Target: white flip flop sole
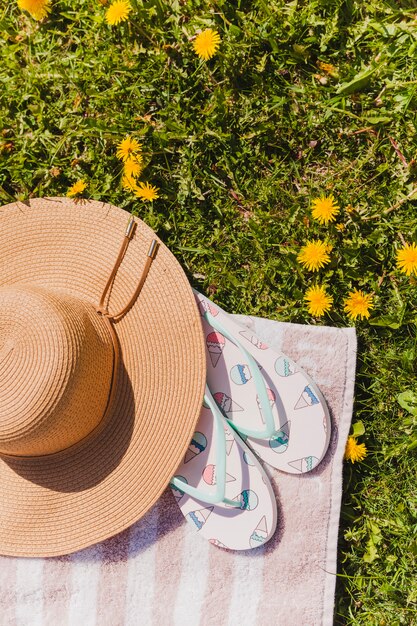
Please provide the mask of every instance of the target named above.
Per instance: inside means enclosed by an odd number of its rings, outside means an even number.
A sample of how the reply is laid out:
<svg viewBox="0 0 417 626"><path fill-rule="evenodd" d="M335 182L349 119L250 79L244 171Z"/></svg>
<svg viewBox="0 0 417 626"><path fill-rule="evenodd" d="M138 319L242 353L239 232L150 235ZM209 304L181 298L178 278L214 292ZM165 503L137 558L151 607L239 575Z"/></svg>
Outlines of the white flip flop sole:
<svg viewBox="0 0 417 626"><path fill-rule="evenodd" d="M207 374L207 383L224 416L234 424L238 431L240 427L261 431L265 424L253 376L242 352L237 346L209 324L204 316L206 311L227 330L230 335L237 338L255 360L265 383L275 423L276 431L272 437L262 439L244 437L247 444L264 461L283 472L298 474L308 472L315 468L325 455L330 440L331 424L329 412L323 396L315 383L298 365L287 356L262 342L254 333L200 293L194 291L196 301L200 309L206 346Z"/></svg>
<svg viewBox="0 0 417 626"><path fill-rule="evenodd" d="M172 492L184 516L196 532L218 547L234 550L245 550L257 547L268 541L274 533L277 522L277 505L270 481L256 457L224 419L223 424L226 441L226 473L225 496L239 505L235 508L225 503L211 504L195 498L174 487ZM216 439L214 421L210 409L203 407L196 431L185 455L182 465L177 469L175 477L205 492L210 492L216 484Z"/></svg>

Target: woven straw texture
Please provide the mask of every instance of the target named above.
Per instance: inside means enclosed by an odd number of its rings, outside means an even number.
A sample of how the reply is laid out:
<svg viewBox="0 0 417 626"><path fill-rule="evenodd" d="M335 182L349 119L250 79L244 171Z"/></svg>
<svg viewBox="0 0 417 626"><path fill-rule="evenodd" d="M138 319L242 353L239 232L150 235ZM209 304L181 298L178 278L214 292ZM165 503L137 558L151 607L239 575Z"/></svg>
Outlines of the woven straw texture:
<svg viewBox="0 0 417 626"><path fill-rule="evenodd" d="M200 318L188 280L175 258L161 242L142 290L132 308L114 324L120 349L114 399L103 421L110 389L113 359L112 337L103 319L95 310L120 248L129 214L111 205L94 201L77 202L64 198L51 198L7 205L0 209L0 490L2 501L0 512L0 554L15 556L54 556L70 553L112 536L139 520L160 496L185 453L200 413L205 381L205 360ZM151 240L159 238L138 218L136 228L107 299L110 312L122 309L137 288Z"/></svg>

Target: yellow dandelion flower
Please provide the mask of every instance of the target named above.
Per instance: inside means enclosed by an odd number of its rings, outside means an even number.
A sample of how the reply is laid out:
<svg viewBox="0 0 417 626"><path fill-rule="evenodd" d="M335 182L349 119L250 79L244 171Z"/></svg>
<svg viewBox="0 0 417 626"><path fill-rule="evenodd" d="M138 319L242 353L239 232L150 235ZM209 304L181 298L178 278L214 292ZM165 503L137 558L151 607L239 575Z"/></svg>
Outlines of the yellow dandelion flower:
<svg viewBox="0 0 417 626"><path fill-rule="evenodd" d="M80 194L86 189L87 185L87 183L82 179L76 182L68 189L67 193L67 197L72 197L76 196Z"/></svg>
<svg viewBox="0 0 417 626"><path fill-rule="evenodd" d="M335 227L339 232L343 232L345 229L346 228L344 224L342 223L340 223L335 226Z"/></svg>
<svg viewBox="0 0 417 626"><path fill-rule="evenodd" d="M320 61L317 61L317 65L320 70L334 77L338 76L338 72L337 68L333 65L332 64Z"/></svg>
<svg viewBox="0 0 417 626"><path fill-rule="evenodd" d="M156 199L159 197L158 193L159 189L156 187L148 183L140 182L137 187L135 191L135 195L139 198L145 200L149 200L151 201Z"/></svg>
<svg viewBox="0 0 417 626"><path fill-rule="evenodd" d="M193 42L193 46L196 53L201 59L207 60L214 56L219 46L221 41L220 36L217 31L210 29L206 29L198 34Z"/></svg>
<svg viewBox="0 0 417 626"><path fill-rule="evenodd" d="M333 195L328 196L321 196L320 198L314 199L312 203L313 207L312 214L313 218L317 219L320 224L327 224L328 222L335 221L336 217L335 216L340 212L340 208L335 201Z"/></svg>
<svg viewBox="0 0 417 626"><path fill-rule="evenodd" d="M345 301L344 311L347 313L350 318L354 320L358 317L369 318L370 314L369 309L373 308L373 302L372 304L373 296L366 293L365 295L363 291L354 289L352 292L349 292L348 297Z"/></svg>
<svg viewBox="0 0 417 626"><path fill-rule="evenodd" d="M139 189L136 181L134 177L130 175L126 174L124 174L122 178L122 187L127 191L129 191L134 193Z"/></svg>
<svg viewBox="0 0 417 626"><path fill-rule="evenodd" d="M321 317L325 313L329 311L333 302L332 296L328 295L324 287L316 285L309 288L306 292L304 299L308 304L308 311L312 316L317 317Z"/></svg>
<svg viewBox="0 0 417 626"><path fill-rule="evenodd" d="M51 0L18 0L18 5L21 10L25 10L36 20L40 20L47 16L51 9Z"/></svg>
<svg viewBox="0 0 417 626"><path fill-rule="evenodd" d="M301 250L296 259L306 268L311 271L316 271L322 267L330 261L328 244L319 240L314 242L312 241L307 243Z"/></svg>
<svg viewBox="0 0 417 626"><path fill-rule="evenodd" d="M138 152L139 154L143 145L135 139L128 136L118 144L117 149L116 156L121 160L126 161L130 158L134 157L138 158Z"/></svg>
<svg viewBox="0 0 417 626"><path fill-rule="evenodd" d="M367 449L364 443L358 444L356 438L350 435L348 439L346 445L344 458L354 463L358 461L362 461L367 455Z"/></svg>
<svg viewBox="0 0 417 626"><path fill-rule="evenodd" d="M129 14L132 10L132 6L128 0L115 0L109 7L106 12L105 17L108 24L112 26L117 24L128 19Z"/></svg>
<svg viewBox="0 0 417 626"><path fill-rule="evenodd" d="M137 155L129 158L124 162L124 174L129 177L138 177L141 173L143 169L142 159L141 155Z"/></svg>
<svg viewBox="0 0 417 626"><path fill-rule="evenodd" d="M399 270L403 272L408 276L412 274L412 273L417 274L417 247L415 243L410 244L405 244L405 246L398 251L396 256L397 260L397 266Z"/></svg>
<svg viewBox="0 0 417 626"><path fill-rule="evenodd" d="M346 208L346 212L349 214L353 213L355 211L354 207L350 204L348 204L348 206Z"/></svg>

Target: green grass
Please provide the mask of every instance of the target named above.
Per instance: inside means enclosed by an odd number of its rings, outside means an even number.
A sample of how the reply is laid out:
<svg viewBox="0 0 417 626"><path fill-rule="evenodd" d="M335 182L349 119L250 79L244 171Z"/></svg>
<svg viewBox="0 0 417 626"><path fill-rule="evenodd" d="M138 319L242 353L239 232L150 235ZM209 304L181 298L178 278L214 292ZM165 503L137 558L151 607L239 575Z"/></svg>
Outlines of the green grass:
<svg viewBox="0 0 417 626"><path fill-rule="evenodd" d="M417 281L397 271L394 256L403 241L416 241L417 213L416 69L417 43L417 2L375 0L243 1L178 0L133 2L135 9L127 23L110 29L103 20L104 9L96 0L54 1L50 18L39 24L20 12L15 2L5 3L0 11L3 44L0 48L0 200L4 202L47 195L64 195L71 184L82 177L88 182L87 196L108 201L136 213L155 229L181 262L193 285L230 311L304 323L343 326L351 323L343 313L343 300L353 287L375 294L371 320L357 322L359 353L354 422L363 421L368 457L360 464L346 466L341 525L335 623L371 626L417 625L417 560L416 405L401 406L397 396L406 391L417 394ZM303 270L296 260L301 244L320 236L333 244L332 261L317 274L334 298L334 309L322 320L311 319L302 300L307 287L316 276ZM127 133L143 141L146 156L145 179L161 188L161 198L151 205L141 203L120 188L121 164L115 157L116 145ZM311 200L322 193L333 193L342 208L338 221L346 229L320 226L311 218ZM204 27L217 28L223 40L218 54L208 62L198 61L189 38ZM334 64L338 76L328 75L318 69L318 61Z"/></svg>

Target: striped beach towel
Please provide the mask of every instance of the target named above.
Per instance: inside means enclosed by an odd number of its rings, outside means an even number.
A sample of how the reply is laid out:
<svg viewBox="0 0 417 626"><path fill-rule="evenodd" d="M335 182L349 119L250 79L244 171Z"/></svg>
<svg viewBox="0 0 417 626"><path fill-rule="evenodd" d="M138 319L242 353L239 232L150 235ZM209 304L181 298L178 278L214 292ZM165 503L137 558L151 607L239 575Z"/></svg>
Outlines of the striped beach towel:
<svg viewBox="0 0 417 626"><path fill-rule="evenodd" d="M292 357L311 375L321 388L331 411L333 433L329 451L322 463L308 475L289 475L267 468L277 497L279 521L275 536L269 543L254 550L234 553L219 549L200 538L197 533L184 519L169 489L145 517L129 529L113 538L72 555L48 559L0 558L0 626L172 626L331 626L333 621L337 544L341 497L343 455L351 421L356 352L355 330L303 326L240 316L236 318L251 327L261 339Z"/></svg>

